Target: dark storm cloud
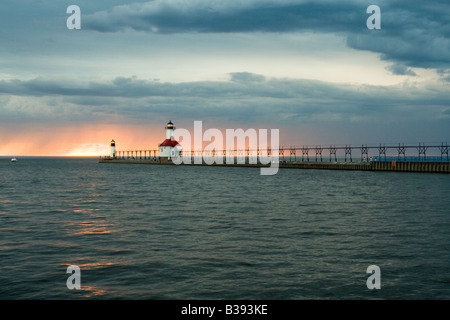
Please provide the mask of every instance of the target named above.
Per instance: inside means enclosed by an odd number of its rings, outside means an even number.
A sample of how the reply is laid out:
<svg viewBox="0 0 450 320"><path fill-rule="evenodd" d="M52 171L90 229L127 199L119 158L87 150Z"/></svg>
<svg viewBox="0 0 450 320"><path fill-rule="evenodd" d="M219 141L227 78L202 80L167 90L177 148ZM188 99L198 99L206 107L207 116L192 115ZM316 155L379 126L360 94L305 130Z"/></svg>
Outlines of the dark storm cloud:
<svg viewBox="0 0 450 320"><path fill-rule="evenodd" d="M157 0L145 3L117 6L107 11L102 11L86 16L84 20L87 28L105 32L114 32L128 28L140 31L156 31L162 33L204 32L212 33L249 32L261 31L278 32L305 29L342 31L354 27L359 23L365 23L365 16L357 13L365 10L364 5L358 5L353 1L244 1L240 2L204 1L171 1Z"/></svg>
<svg viewBox="0 0 450 320"><path fill-rule="evenodd" d="M340 1L317 1L313 0L297 1L246 1L242 3L228 1L224 2L206 1L167 1L157 0L145 3L118 6L106 11L99 11L84 17L84 25L88 29L104 32L114 32L130 29L166 34L175 33L222 33L245 32L286 32L309 31L341 34L347 37L347 45L352 48L380 53L383 59L399 62L410 67L439 68L449 69L450 62L450 4L447 0L417 1L398 0L394 1L379 0L365 1L354 0ZM381 9L381 30L367 30L366 21L370 14L366 14L367 7L372 4L379 5Z"/></svg>
<svg viewBox="0 0 450 320"><path fill-rule="evenodd" d="M387 67L386 69L396 75L403 75L416 76L416 73L406 66L405 65L397 63Z"/></svg>

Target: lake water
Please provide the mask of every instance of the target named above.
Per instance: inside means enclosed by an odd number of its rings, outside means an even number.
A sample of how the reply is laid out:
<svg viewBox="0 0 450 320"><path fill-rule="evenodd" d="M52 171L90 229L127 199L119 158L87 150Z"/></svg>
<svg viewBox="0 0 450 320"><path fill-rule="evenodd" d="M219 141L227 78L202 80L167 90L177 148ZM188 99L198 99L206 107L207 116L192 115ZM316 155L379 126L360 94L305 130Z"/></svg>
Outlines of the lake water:
<svg viewBox="0 0 450 320"><path fill-rule="evenodd" d="M0 299L276 299L287 300L310 299L450 299L450 176L438 174L281 169L275 176L261 176L258 168L170 166L118 164L99 164L95 158L20 158L17 163L10 163L9 158L0 158ZM66 270L69 265L79 266L81 273L81 289L67 289L66 282L69 276ZM366 281L370 275L365 272L370 265L379 265L381 289L368 290Z"/></svg>

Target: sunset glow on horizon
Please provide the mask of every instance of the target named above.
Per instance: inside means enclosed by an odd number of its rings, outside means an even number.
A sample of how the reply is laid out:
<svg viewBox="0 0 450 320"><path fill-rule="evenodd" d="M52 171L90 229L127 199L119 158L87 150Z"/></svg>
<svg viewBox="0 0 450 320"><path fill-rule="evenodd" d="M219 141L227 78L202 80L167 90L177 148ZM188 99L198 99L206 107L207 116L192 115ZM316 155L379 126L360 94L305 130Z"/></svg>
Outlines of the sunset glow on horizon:
<svg viewBox="0 0 450 320"><path fill-rule="evenodd" d="M155 149L161 141L164 132L160 130L159 139L157 135L150 132L143 127L131 126L95 125L88 125L81 128L55 128L47 129L37 128L36 130L40 134L36 134L32 131L21 131L15 134L11 134L8 138L0 147L0 156L71 156L78 157L89 156L87 157L108 155L110 152L110 143L113 138L119 143L120 150L129 149L135 150L144 149ZM2 133L5 137L9 134Z"/></svg>
<svg viewBox="0 0 450 320"><path fill-rule="evenodd" d="M152 126L153 130L149 130L149 126L101 125L96 125L92 124L81 127L73 128L69 127L63 128L35 128L39 132L38 136L31 132L22 131L19 135L10 135L8 142L4 142L0 147L0 156L52 156L75 157L90 157L105 156L110 154L110 141L115 139L117 151L153 150L157 150L160 143L164 142L165 136L164 127L164 123L158 127ZM240 128L214 128L220 131L223 139L222 143L218 142L218 146L222 144L225 149L226 139L226 129L237 130L241 129L245 132L249 129L254 129L258 134L258 128L250 128L242 127ZM194 147L194 142L195 134L191 124L182 129L187 129L191 134L191 140L190 145L192 150ZM205 139L204 132L210 128L205 126L199 139ZM215 141L209 141L203 140L203 148ZM269 133L268 141L270 146L270 128L259 128L266 129ZM305 142L308 140L295 138L295 140ZM246 138L246 148L250 139ZM183 146L183 140L179 141Z"/></svg>

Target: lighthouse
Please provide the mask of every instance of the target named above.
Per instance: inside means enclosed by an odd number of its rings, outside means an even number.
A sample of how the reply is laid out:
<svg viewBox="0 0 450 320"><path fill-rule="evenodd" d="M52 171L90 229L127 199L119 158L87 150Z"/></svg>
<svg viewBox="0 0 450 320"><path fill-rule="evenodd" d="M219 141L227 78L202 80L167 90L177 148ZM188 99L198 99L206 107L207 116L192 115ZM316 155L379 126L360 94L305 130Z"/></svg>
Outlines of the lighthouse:
<svg viewBox="0 0 450 320"><path fill-rule="evenodd" d="M111 142L111 156L109 157L114 158L116 157L115 146L115 142L113 139Z"/></svg>
<svg viewBox="0 0 450 320"><path fill-rule="evenodd" d="M181 146L174 138L174 132L175 128L172 122L170 120L165 127L166 134L166 138L159 146L159 154L160 158L169 160L174 157L179 155L181 152Z"/></svg>

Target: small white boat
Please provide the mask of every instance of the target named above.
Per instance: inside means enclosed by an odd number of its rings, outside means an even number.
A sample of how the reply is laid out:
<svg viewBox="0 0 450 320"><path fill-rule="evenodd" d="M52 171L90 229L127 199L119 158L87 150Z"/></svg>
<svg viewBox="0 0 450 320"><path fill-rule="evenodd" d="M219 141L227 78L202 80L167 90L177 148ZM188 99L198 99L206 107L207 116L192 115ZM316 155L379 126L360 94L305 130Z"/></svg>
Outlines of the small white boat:
<svg viewBox="0 0 450 320"><path fill-rule="evenodd" d="M17 160L14 156L11 160L11 162L17 162Z"/></svg>

